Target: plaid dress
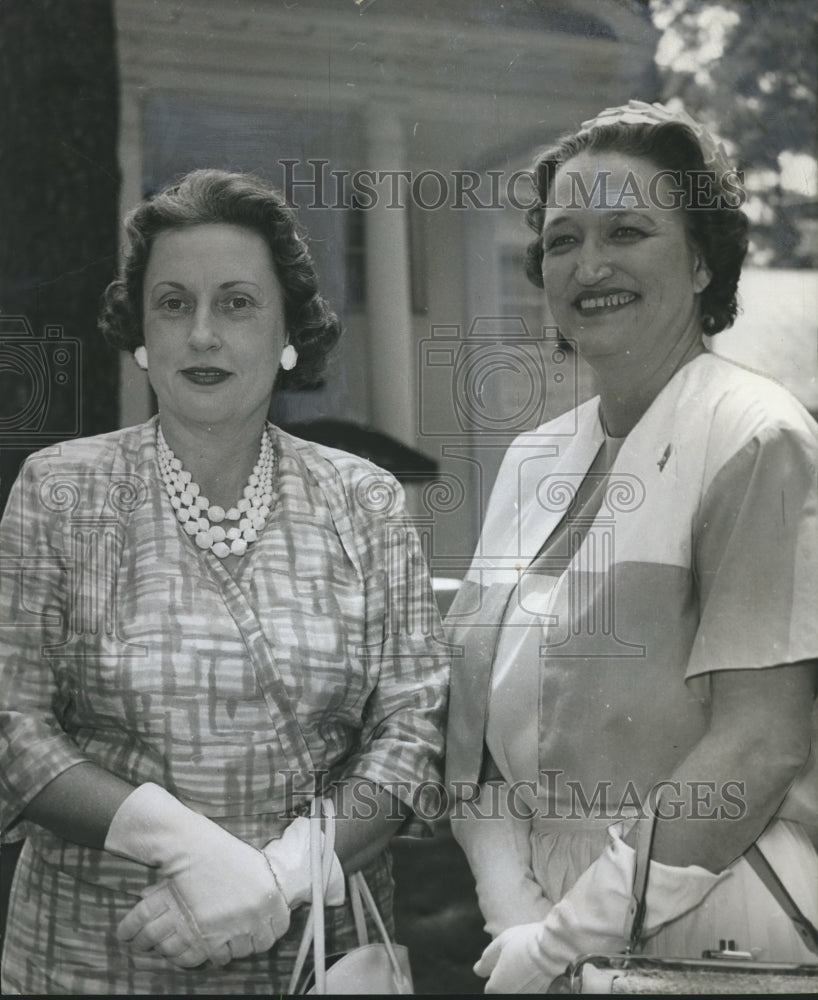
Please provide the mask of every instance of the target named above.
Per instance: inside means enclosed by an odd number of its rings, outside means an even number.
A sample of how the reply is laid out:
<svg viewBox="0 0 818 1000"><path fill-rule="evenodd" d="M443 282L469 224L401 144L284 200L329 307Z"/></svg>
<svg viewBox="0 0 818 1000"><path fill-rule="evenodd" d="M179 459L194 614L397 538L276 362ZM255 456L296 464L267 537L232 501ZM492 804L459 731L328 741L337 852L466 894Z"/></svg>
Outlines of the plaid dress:
<svg viewBox="0 0 818 1000"><path fill-rule="evenodd" d="M369 462L271 430L278 462L276 494L265 530L231 573L212 553L199 550L177 523L155 465L156 418L143 425L50 448L30 457L11 493L0 535L0 679L3 693L0 714L0 823L9 836L28 836L13 886L3 964L3 990L27 993L256 993L285 990L304 915L296 913L289 933L269 952L214 969L177 970L158 955L133 954L115 938L115 927L155 875L143 866L62 839L19 818L20 812L49 781L79 761L91 760L133 784L154 781L243 840L260 847L279 832L313 795L315 772L327 772L328 781L355 775L387 787L416 812L406 831L435 810L449 665L424 561L397 482ZM344 906L328 922L328 952L352 944L352 917ZM385 913L391 906L389 859L384 855L366 874Z"/></svg>

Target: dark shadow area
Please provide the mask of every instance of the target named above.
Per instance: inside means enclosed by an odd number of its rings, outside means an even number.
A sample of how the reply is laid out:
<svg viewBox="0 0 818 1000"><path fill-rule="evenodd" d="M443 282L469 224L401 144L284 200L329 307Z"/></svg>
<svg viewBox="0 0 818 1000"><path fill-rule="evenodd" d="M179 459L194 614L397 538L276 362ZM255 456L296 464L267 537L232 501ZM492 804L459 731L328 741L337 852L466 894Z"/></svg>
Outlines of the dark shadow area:
<svg viewBox="0 0 818 1000"><path fill-rule="evenodd" d="M396 939L408 947L416 994L483 995L485 981L474 974L471 968L491 939L483 930L483 920L478 908L473 878L464 854L452 836L448 822L444 819L437 822L435 836L425 840L398 838L392 841L396 887L395 908Z"/></svg>
<svg viewBox="0 0 818 1000"><path fill-rule="evenodd" d="M438 464L435 460L406 445L387 434L372 428L349 421L329 418L280 425L283 430L305 440L346 451L368 460L396 476L399 482L403 476L410 476L414 482L423 477L433 478L437 474Z"/></svg>
<svg viewBox="0 0 818 1000"><path fill-rule="evenodd" d="M17 863L24 841L19 841L13 843L0 845L0 956L2 954L11 885Z"/></svg>

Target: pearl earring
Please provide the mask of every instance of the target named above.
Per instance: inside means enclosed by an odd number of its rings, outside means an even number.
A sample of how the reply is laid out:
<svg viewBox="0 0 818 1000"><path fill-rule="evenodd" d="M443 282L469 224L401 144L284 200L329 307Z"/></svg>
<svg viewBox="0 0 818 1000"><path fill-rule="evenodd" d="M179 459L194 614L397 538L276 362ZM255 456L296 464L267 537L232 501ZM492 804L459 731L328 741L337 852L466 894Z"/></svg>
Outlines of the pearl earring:
<svg viewBox="0 0 818 1000"><path fill-rule="evenodd" d="M133 353L134 358L139 368L143 370L148 370L148 360L146 347L143 345L139 345Z"/></svg>
<svg viewBox="0 0 818 1000"><path fill-rule="evenodd" d="M283 349L280 361L281 368L286 371L290 371L297 365L298 356L296 348L291 344L287 344Z"/></svg>

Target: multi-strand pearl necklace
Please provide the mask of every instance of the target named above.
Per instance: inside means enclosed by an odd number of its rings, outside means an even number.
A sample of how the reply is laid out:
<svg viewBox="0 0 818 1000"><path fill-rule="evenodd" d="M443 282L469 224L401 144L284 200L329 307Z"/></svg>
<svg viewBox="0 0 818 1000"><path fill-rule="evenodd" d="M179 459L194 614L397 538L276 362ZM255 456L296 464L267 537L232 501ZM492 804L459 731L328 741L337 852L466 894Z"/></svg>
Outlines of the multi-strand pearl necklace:
<svg viewBox="0 0 818 1000"><path fill-rule="evenodd" d="M168 445L159 426L157 432L157 454L160 473L176 515L185 532L204 550L208 549L221 559L231 555L241 556L262 530L270 513L275 462L275 453L267 430L263 431L258 460L237 504L227 510L217 505L212 505Z"/></svg>

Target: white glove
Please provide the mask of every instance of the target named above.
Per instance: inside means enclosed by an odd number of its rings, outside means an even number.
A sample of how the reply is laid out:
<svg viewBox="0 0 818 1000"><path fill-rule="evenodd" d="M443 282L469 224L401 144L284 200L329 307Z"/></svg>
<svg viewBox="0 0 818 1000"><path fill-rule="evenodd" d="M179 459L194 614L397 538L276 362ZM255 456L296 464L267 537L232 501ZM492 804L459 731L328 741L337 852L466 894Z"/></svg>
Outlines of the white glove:
<svg viewBox="0 0 818 1000"><path fill-rule="evenodd" d="M511 926L545 919L553 905L547 898L534 878L531 864L530 821L515 817L509 809L509 786L507 782L499 783L494 782L483 786L477 798L463 808L463 817L451 816L450 825L454 838L464 851L475 879L479 907L485 920L485 929L493 938Z"/></svg>
<svg viewBox="0 0 818 1000"><path fill-rule="evenodd" d="M297 817L285 830L281 837L267 843L262 850L276 876L279 885L291 909L311 900L310 820L306 817ZM324 897L326 905L341 906L345 898L344 874L337 856L333 851L329 880Z"/></svg>
<svg viewBox="0 0 818 1000"><path fill-rule="evenodd" d="M584 873L543 922L525 924L505 931L487 947L473 970L478 976L489 977L486 993L517 993L548 992L553 980L564 972L569 964L582 954L622 951L627 943L629 902L632 896L635 852L621 840L621 831L614 826L609 830L610 842L603 853ZM643 933L647 936L698 905L727 872L716 875L698 866L674 867L651 862Z"/></svg>
<svg viewBox="0 0 818 1000"><path fill-rule="evenodd" d="M173 961L183 959L187 968L199 949L214 963L222 966L232 959L267 950L289 929L290 907L264 854L232 835L212 821L190 809L160 787L149 782L138 787L125 799L112 820L104 846L107 851L158 869L167 882L147 891L144 898L121 921L116 935L142 952L153 948Z"/></svg>
<svg viewBox="0 0 818 1000"><path fill-rule="evenodd" d="M175 966L182 968L193 968L207 961L209 957L208 951L195 923L190 916L185 905L171 883L165 881L149 887L142 892L143 902L139 904L143 929L149 927L147 933L137 932L130 942L136 950L149 950L153 948L162 954ZM125 919L131 918L132 910Z"/></svg>

